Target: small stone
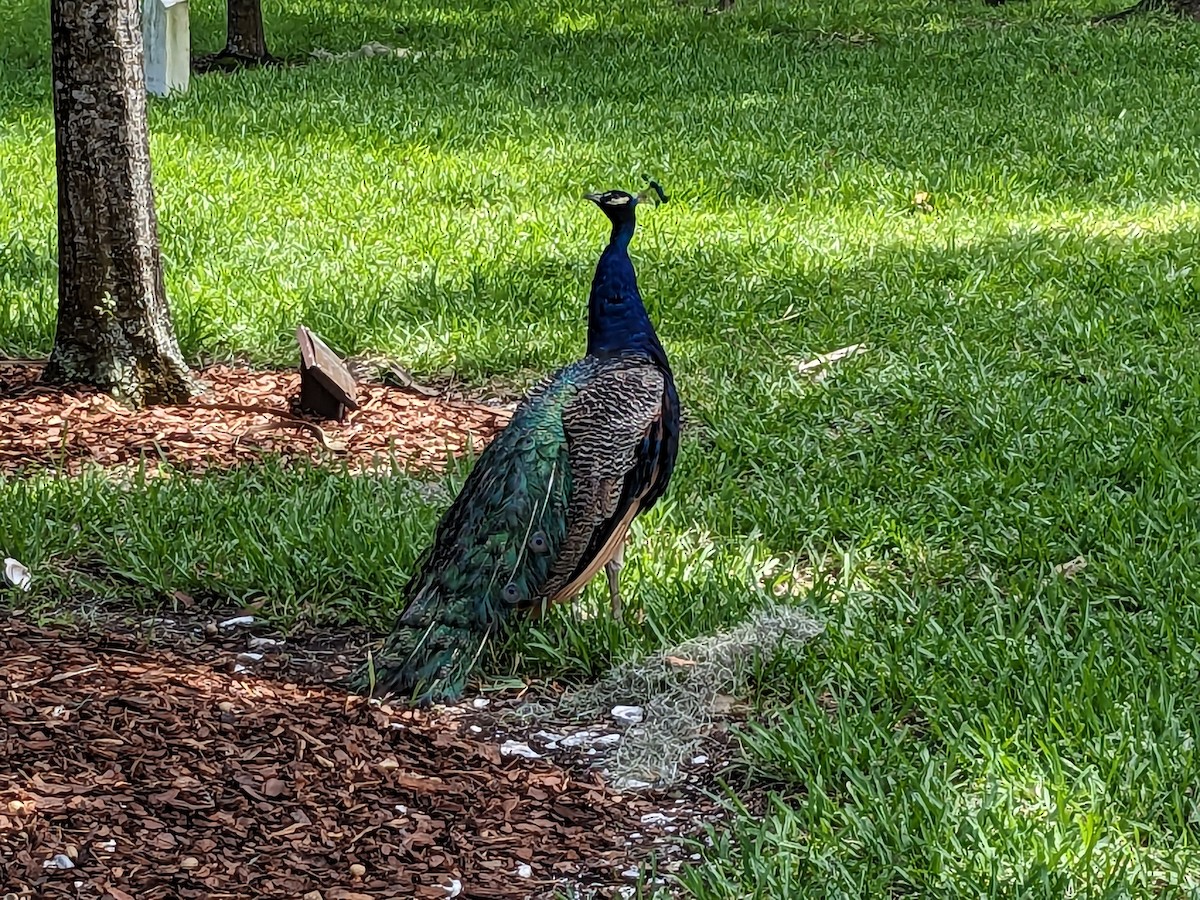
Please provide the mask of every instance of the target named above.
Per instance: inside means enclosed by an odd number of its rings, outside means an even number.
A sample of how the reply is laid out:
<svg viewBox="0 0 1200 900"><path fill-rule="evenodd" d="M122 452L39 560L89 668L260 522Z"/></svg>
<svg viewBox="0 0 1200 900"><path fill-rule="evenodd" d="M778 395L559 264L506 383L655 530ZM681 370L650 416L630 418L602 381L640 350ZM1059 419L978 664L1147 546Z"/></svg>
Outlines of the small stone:
<svg viewBox="0 0 1200 900"><path fill-rule="evenodd" d="M708 757L705 755L696 755L692 760L692 764L698 766L703 765L708 762Z"/></svg>
<svg viewBox="0 0 1200 900"><path fill-rule="evenodd" d="M10 814L20 814L24 809L24 802L17 800L8 801L7 809Z"/></svg>
<svg viewBox="0 0 1200 900"><path fill-rule="evenodd" d="M366 873L366 867L358 863L356 863L351 865L349 870L352 877L357 878L355 879L362 878Z"/></svg>
<svg viewBox="0 0 1200 900"><path fill-rule="evenodd" d="M490 701L488 699L481 697L476 697L472 702L473 708L479 710L486 708L490 705Z"/></svg>
<svg viewBox="0 0 1200 900"><path fill-rule="evenodd" d="M627 706L617 705L612 708L611 713L612 717L620 722L631 725L635 725L641 722L645 716L642 708L637 706Z"/></svg>
<svg viewBox="0 0 1200 900"><path fill-rule="evenodd" d="M212 637L217 635L219 631L217 624L212 622L210 622L205 625L204 630L205 636Z"/></svg>
<svg viewBox="0 0 1200 900"><path fill-rule="evenodd" d="M252 636L248 638L248 648L253 651L271 651L280 649L284 645L284 641L269 637L262 637Z"/></svg>
<svg viewBox="0 0 1200 900"><path fill-rule="evenodd" d="M117 843L115 839L110 839L97 845L100 850L111 853L116 851Z"/></svg>
<svg viewBox="0 0 1200 900"><path fill-rule="evenodd" d="M256 652L247 652L238 653L237 660L238 662L244 665L249 665L262 660L264 654Z"/></svg>
<svg viewBox="0 0 1200 900"><path fill-rule="evenodd" d="M476 725L472 725L468 727L472 733L478 734L483 731L482 727Z"/></svg>
<svg viewBox="0 0 1200 900"><path fill-rule="evenodd" d="M387 757L379 762L378 765L381 769L390 770L394 770L399 768L399 762L393 757Z"/></svg>
<svg viewBox="0 0 1200 900"><path fill-rule="evenodd" d="M43 869L59 869L64 870L75 868L75 862L68 856L64 854L58 854L43 862Z"/></svg>
<svg viewBox="0 0 1200 900"><path fill-rule="evenodd" d="M218 705L219 711L223 713L232 713L236 707L231 701L221 701Z"/></svg>
<svg viewBox="0 0 1200 900"><path fill-rule="evenodd" d="M575 734L562 738L559 742L561 746L570 748L579 747L593 742L595 735L592 731L588 730L575 733Z"/></svg>
<svg viewBox="0 0 1200 900"><path fill-rule="evenodd" d="M323 900L322 894L318 890L313 890L303 895L302 900Z"/></svg>
<svg viewBox="0 0 1200 900"><path fill-rule="evenodd" d="M513 740L508 740L501 746L500 751L502 756L518 756L531 759L537 759L542 758L540 754L530 748L526 743Z"/></svg>
<svg viewBox="0 0 1200 900"><path fill-rule="evenodd" d="M532 868L529 864L523 863L516 868L516 876L523 878L530 878L532 875Z"/></svg>
<svg viewBox="0 0 1200 900"><path fill-rule="evenodd" d="M622 877L628 880L637 880L639 876L639 869L635 866L625 869L621 874Z"/></svg>
<svg viewBox="0 0 1200 900"><path fill-rule="evenodd" d="M218 623L218 628L223 629L230 629L238 627L248 626L253 624L255 620L254 616L250 615L244 615L231 618Z"/></svg>
<svg viewBox="0 0 1200 900"><path fill-rule="evenodd" d="M446 892L448 897L453 898L458 897L462 892L462 884L460 880L455 878L456 879L451 879L450 884L441 886Z"/></svg>
<svg viewBox="0 0 1200 900"><path fill-rule="evenodd" d="M594 746L603 747L615 745L621 741L621 734L609 734L597 737L593 742Z"/></svg>
<svg viewBox="0 0 1200 900"><path fill-rule="evenodd" d="M181 868L186 869L193 869L199 867L199 861L197 858L188 856L181 860L180 863Z"/></svg>
<svg viewBox="0 0 1200 900"><path fill-rule="evenodd" d="M406 815L408 812L408 807L403 804L397 804L394 808L396 812L402 815Z"/></svg>
<svg viewBox="0 0 1200 900"><path fill-rule="evenodd" d="M661 826L671 823L675 820L671 817L659 812L643 814L640 818L642 825Z"/></svg>

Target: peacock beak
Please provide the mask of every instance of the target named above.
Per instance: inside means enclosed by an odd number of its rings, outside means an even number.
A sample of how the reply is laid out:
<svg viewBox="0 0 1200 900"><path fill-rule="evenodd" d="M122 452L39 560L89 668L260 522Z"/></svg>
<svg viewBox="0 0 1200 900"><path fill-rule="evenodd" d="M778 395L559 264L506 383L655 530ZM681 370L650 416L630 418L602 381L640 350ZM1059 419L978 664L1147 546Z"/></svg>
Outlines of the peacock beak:
<svg viewBox="0 0 1200 900"><path fill-rule="evenodd" d="M584 195L584 199L589 200L598 205L601 205L602 201L602 194L598 193L590 193Z"/></svg>

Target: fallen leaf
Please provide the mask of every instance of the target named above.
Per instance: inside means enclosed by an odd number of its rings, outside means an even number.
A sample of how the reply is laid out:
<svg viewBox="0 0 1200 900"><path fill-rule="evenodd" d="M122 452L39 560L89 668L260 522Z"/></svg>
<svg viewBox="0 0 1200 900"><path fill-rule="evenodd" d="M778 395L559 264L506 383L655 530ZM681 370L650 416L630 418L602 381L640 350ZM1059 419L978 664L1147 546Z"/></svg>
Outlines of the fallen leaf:
<svg viewBox="0 0 1200 900"><path fill-rule="evenodd" d="M1068 580L1072 579L1088 565L1088 560L1083 556L1078 556L1068 561L1054 566L1054 572L1059 575Z"/></svg>

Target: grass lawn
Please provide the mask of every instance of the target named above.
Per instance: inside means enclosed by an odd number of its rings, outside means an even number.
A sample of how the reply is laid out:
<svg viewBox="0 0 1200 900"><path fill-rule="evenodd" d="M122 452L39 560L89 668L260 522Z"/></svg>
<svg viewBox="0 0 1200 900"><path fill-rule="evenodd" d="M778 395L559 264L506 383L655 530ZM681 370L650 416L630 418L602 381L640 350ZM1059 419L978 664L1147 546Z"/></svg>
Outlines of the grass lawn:
<svg viewBox="0 0 1200 900"><path fill-rule="evenodd" d="M531 377L582 352L586 290L607 226L580 194L660 178L673 202L644 216L633 250L643 290L675 366L690 424L669 500L639 524L624 577L649 614L642 629L561 614L519 640L522 672L593 676L624 656L735 623L767 598L756 576L772 557L822 576L799 599L829 624L807 653L772 664L729 784L772 789L769 815L741 818L682 879L696 897L1200 897L1200 603L1200 204L1200 29L1165 17L1094 29L1086 19L1122 3L1016 2L996 8L964 0L841 0L828 4L741 0L729 14L705 16L700 0L615 6L590 0L315 2L266 5L272 51L350 50L371 39L413 50L409 55L198 79L186 97L151 104L152 151L168 287L185 353L193 360L231 354L290 365L295 323L312 325L341 352L384 351L426 375L451 369L470 382ZM404 478L271 466L192 479L159 479L132 489L101 478L0 480L0 547L36 571L38 608L132 600L152 607L178 588L219 604L260 599L281 619L387 623L397 594L445 502ZM56 292L54 158L45 4L19 0L0 35L0 355L48 353ZM209 1L192 9L196 53L221 45L223 5ZM798 362L856 342L869 347L818 382L797 373Z"/></svg>

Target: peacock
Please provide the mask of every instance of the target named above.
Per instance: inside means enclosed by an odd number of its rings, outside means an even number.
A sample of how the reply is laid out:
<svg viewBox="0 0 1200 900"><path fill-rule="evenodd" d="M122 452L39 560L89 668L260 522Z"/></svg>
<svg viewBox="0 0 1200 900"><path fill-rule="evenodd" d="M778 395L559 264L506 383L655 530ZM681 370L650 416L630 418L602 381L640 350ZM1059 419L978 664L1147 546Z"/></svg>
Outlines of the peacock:
<svg viewBox="0 0 1200 900"><path fill-rule="evenodd" d="M552 604L572 599L604 568L614 618L622 616L619 576L627 532L634 517L652 508L665 491L675 468L680 428L680 405L670 364L642 301L629 252L638 202L668 200L656 181L649 188L636 196L618 189L584 195L611 220L611 235L596 267L589 298L586 355L540 381L519 405L509 423L484 450L455 500L445 513L405 590L405 608L379 653L369 657L353 676L356 690L403 695L423 704L456 700L488 641L514 613L537 617Z"/></svg>

